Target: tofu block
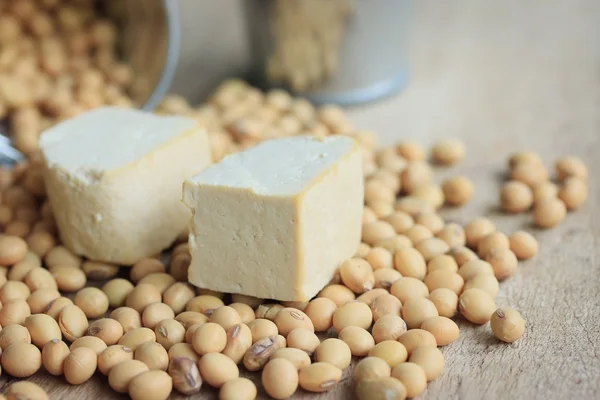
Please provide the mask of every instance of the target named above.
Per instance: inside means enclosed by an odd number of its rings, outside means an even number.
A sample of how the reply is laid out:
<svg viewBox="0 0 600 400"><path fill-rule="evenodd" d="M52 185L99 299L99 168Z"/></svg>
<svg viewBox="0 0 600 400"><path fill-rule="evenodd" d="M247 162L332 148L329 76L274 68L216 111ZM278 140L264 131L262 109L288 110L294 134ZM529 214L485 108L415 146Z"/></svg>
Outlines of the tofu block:
<svg viewBox="0 0 600 400"><path fill-rule="evenodd" d="M184 182L183 195L184 203L191 209L193 216L189 243L192 260L189 272L189 280L193 285L222 292L243 294L261 298L291 301L307 301L318 293L332 278L341 262L353 256L360 242L363 201L363 181L361 152L357 143L347 136L332 136L323 138L298 136L264 142L243 152L231 155Z"/></svg>
<svg viewBox="0 0 600 400"><path fill-rule="evenodd" d="M106 107L85 113L51 128L42 134L40 144L46 165L44 176L48 195L62 240L67 247L76 253L94 260L129 265L144 257L152 255L168 247L189 224L190 212L181 201L181 186L184 180L203 170L211 161L210 147L207 133L192 119L173 116L160 116L137 110Z"/></svg>

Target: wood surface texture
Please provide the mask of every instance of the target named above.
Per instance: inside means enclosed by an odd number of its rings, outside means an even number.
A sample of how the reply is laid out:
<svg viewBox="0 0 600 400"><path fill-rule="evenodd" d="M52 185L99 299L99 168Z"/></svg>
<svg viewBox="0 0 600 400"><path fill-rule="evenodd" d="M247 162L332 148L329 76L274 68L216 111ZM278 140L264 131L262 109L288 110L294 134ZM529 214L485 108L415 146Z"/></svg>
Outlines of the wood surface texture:
<svg viewBox="0 0 600 400"><path fill-rule="evenodd" d="M459 172L474 180L476 189L474 200L460 210L444 210L443 215L461 224L478 215L489 215L505 233L524 228L532 231L540 242L540 253L535 259L520 264L516 275L502 283L497 305L518 308L526 320L526 334L514 344L499 343L491 334L489 326L474 326L459 319L462 334L456 342L442 349L447 363L442 376L430 384L422 399L600 399L600 271L598 245L600 235L599 194L596 179L600 166L600 2L559 0L501 1L460 0L456 1L415 1L410 53L413 70L410 85L399 95L371 105L352 108L349 112L357 126L377 132L385 144L410 137L427 145L439 137L460 137L468 144L467 159L459 165L436 173L436 180ZM563 224L549 231L539 231L531 227L531 215L505 216L497 211L498 188L504 178L507 157L511 152L525 149L538 150L549 168L558 156L573 154L584 158L590 172L590 197L584 209L569 215ZM68 386L63 379L40 372L30 379L44 386L52 399L98 399L121 398L108 387L107 379L99 374L82 386ZM331 392L317 395L299 391L294 399L353 399L348 369L344 381ZM196 399L216 399L217 391L204 388ZM6 385L11 379L3 375L0 385ZM259 384L259 374L251 376ZM260 398L267 397L260 388Z"/></svg>

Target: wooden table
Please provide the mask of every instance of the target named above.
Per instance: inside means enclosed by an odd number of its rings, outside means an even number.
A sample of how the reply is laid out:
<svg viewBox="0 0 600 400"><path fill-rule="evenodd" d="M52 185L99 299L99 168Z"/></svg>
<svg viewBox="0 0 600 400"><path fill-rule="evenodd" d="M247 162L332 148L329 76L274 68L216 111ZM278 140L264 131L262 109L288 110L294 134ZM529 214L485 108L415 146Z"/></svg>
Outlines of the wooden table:
<svg viewBox="0 0 600 400"><path fill-rule="evenodd" d="M433 1L416 2L411 52L414 73L409 87L399 95L376 104L352 109L349 114L356 125L379 133L384 143L406 138L416 139L427 145L436 138L456 136L465 140L469 148L467 159L457 167L436 174L437 179L459 173L469 176L476 184L475 199L462 209L444 211L445 216L461 223L481 214L489 215L505 233L524 228L532 230L540 242L540 253L536 258L520 265L516 275L502 284L496 304L518 308L527 321L526 334L514 344L502 344L493 338L488 326L475 327L462 321L460 339L443 349L446 365L443 375L429 386L422 399L600 399L600 267L598 247L600 235L599 194L595 178L600 166L600 1L539 0L494 2L473 0L447 2ZM530 224L530 215L504 216L497 211L498 188L504 177L507 155L522 148L540 151L549 167L560 155L575 154L585 159L591 174L589 202L582 210L569 215L565 223L550 231L535 231ZM106 378L98 376L82 386L70 387L61 379L39 373L31 379L47 388L52 399L78 399L121 398L109 389ZM334 390L326 394L310 395L300 391L293 397L300 399L352 399L349 378ZM216 398L216 391L204 390L194 398ZM5 385L8 377L1 377L0 382Z"/></svg>

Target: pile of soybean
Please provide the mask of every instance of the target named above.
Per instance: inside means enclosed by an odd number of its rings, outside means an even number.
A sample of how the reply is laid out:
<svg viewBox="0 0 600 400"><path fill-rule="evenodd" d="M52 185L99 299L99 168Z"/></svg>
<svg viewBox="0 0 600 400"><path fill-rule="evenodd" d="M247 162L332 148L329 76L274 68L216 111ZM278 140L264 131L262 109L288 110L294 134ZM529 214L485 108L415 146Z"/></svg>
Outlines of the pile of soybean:
<svg viewBox="0 0 600 400"><path fill-rule="evenodd" d="M365 196L362 239L354 257L342 263L335 278L313 299L307 303L270 301L237 294L219 293L191 286L186 280L190 257L185 231L167 252L124 267L80 258L61 244L50 207L45 195L41 159L36 153L13 169L0 169L0 339L2 373L18 378L28 378L41 369L71 385L83 384L95 374L105 374L109 387L134 399L159 400L168 398L173 389L187 396L199 392L204 384L217 389L221 400L253 400L260 391L280 400L298 391L325 392L334 389L344 376L351 374L358 399L403 399L424 393L428 382L442 375L445 360L440 347L450 345L461 335L456 320L462 317L474 325L490 324L492 333L502 342L514 342L523 335L526 323L518 311L495 304L502 281L517 273L517 262L535 257L539 246L533 235L523 230L506 234L497 230L493 221L481 216L463 224L445 221L437 212L442 206L455 207L466 205L476 194L470 178L456 175L436 185L431 163L442 166L460 162L466 155L465 145L456 139L437 142L428 153L417 143L405 142L386 148L378 148L375 134L355 129L339 107L331 105L315 108L304 99L297 99L278 89L265 93L235 80L222 83L208 103L194 109L179 97L167 97L158 112L192 116L207 127L216 159L271 138L301 134L329 135L340 134L354 137L364 149ZM499 207L511 213L533 210L533 220L541 229L554 226L565 218L566 212L582 206L587 196L587 170L580 160L571 156L555 161L556 183L552 182L538 154L524 151L509 158L510 179L499 195ZM48 399L44 390L31 382L20 381L9 386L4 395L8 399Z"/></svg>

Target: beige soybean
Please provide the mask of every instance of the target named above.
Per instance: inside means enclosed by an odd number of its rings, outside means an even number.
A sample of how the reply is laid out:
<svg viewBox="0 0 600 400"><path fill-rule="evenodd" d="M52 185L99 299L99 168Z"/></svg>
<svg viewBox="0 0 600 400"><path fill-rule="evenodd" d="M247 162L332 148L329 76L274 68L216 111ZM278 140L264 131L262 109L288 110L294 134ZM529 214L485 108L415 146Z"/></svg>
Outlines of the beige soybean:
<svg viewBox="0 0 600 400"><path fill-rule="evenodd" d="M517 257L511 250L507 249L498 248L494 248L486 255L485 259L493 268L495 277L499 280L505 279L513 275L516 271L518 263Z"/></svg>
<svg viewBox="0 0 600 400"><path fill-rule="evenodd" d="M69 349L72 351L77 348L86 347L94 350L97 354L99 354L108 347L102 340L97 337L91 336L84 336L78 339L77 339L70 345Z"/></svg>
<svg viewBox="0 0 600 400"><path fill-rule="evenodd" d="M3 327L0 331L0 349L3 351L10 345L14 343L26 343L31 344L31 337L29 332L27 328L21 325L17 324L12 324Z"/></svg>
<svg viewBox="0 0 600 400"><path fill-rule="evenodd" d="M285 307L280 304L275 304L271 303L269 304L260 304L256 309L255 314L255 318L262 318L267 319L271 321L274 321L276 315ZM350 290L344 287L345 286L340 285L344 288L349 291ZM351 291L349 292L353 295Z"/></svg>
<svg viewBox="0 0 600 400"><path fill-rule="evenodd" d="M418 328L420 329L412 329L404 333L398 340L402 344L403 344L409 356L412 354L415 349L423 347L430 347L435 348L437 347L437 343L434 336L429 332L425 330Z"/></svg>
<svg viewBox="0 0 600 400"><path fill-rule="evenodd" d="M48 303L45 308L44 313L50 316L56 320L58 320L60 312L62 311L62 309L69 305L73 305L72 300L66 297L58 297Z"/></svg>
<svg viewBox="0 0 600 400"><path fill-rule="evenodd" d="M364 196L365 204L371 205L375 202L380 201L391 203L395 200L395 191L391 188L386 185L382 182L376 179L370 179L365 182L364 187Z"/></svg>
<svg viewBox="0 0 600 400"><path fill-rule="evenodd" d="M118 342L118 344L128 347L134 351L142 344L148 342L154 342L156 339L156 335L151 329L144 327L136 328L131 330L124 334Z"/></svg>
<svg viewBox="0 0 600 400"><path fill-rule="evenodd" d="M88 318L98 318L104 315L108 309L109 305L109 300L105 293L99 289L94 287L87 287L78 291L74 299L74 304L82 310Z"/></svg>
<svg viewBox="0 0 600 400"><path fill-rule="evenodd" d="M333 316L333 327L339 332L347 326L358 326L367 329L371 325L373 318L372 312L369 306L362 302L356 301L352 301L336 309Z"/></svg>
<svg viewBox="0 0 600 400"><path fill-rule="evenodd" d="M382 240L395 236L396 232L390 223L383 221L379 220L379 221L370 222L363 225L362 230L362 241L369 245L373 246Z"/></svg>
<svg viewBox="0 0 600 400"><path fill-rule="evenodd" d="M7 281L0 289L0 301L3 305L10 301L20 299L25 300L30 296L31 292L29 288L25 283L18 281Z"/></svg>
<svg viewBox="0 0 600 400"><path fill-rule="evenodd" d="M169 374L161 370L153 370L149 371L143 372L133 378L128 386L128 394L132 400L166 400L169 396L173 387L173 382Z"/></svg>
<svg viewBox="0 0 600 400"><path fill-rule="evenodd" d="M531 187L535 187L538 183L539 184L548 180L549 174L546 168L540 163L533 162L520 162L511 169L510 174L510 178L513 180L522 182L526 184Z"/></svg>
<svg viewBox="0 0 600 400"><path fill-rule="evenodd" d="M509 181L503 185L500 191L500 205L503 211L510 213L519 213L528 210L532 205L534 201L533 190L526 184L519 181Z"/></svg>
<svg viewBox="0 0 600 400"><path fill-rule="evenodd" d="M183 282L187 281L188 274L189 268L191 261L191 255L184 253L180 253L178 254L173 254L169 267L169 272L172 277L177 281Z"/></svg>
<svg viewBox="0 0 600 400"><path fill-rule="evenodd" d="M466 148L463 142L458 139L451 138L438 141L431 147L431 158L434 163L444 165L449 165L454 164L462 160L466 153Z"/></svg>
<svg viewBox="0 0 600 400"><path fill-rule="evenodd" d="M445 223L442 217L437 214L432 212L433 213L423 213L416 215L415 221L416 223L425 227L431 232L435 235L441 231L444 227Z"/></svg>
<svg viewBox="0 0 600 400"><path fill-rule="evenodd" d="M69 250L63 246L56 246L47 253L44 258L45 262L49 269L60 266L66 266L75 268L79 268L82 263L81 257L75 255Z"/></svg>
<svg viewBox="0 0 600 400"><path fill-rule="evenodd" d="M329 363L320 362L316 362L300 370L299 377L299 385L305 390L311 392L324 392L330 390L341 380L342 370Z"/></svg>
<svg viewBox="0 0 600 400"><path fill-rule="evenodd" d="M472 199L474 192L474 185L469 179L463 176L457 176L445 180L442 184L442 189L444 193L445 202L453 206L462 206Z"/></svg>
<svg viewBox="0 0 600 400"><path fill-rule="evenodd" d="M497 231L487 235L480 240L478 244L478 255L483 258L494 248L507 249L509 248L509 241L507 236L501 232Z"/></svg>
<svg viewBox="0 0 600 400"><path fill-rule="evenodd" d="M464 285L464 279L458 273L445 270L439 270L430 273L426 276L424 282L428 288L430 292L443 287L448 288L458 294L461 293Z"/></svg>
<svg viewBox="0 0 600 400"><path fill-rule="evenodd" d="M380 247L372 247L369 251L365 258L365 259L371 266L374 272L380 269L389 269L393 268L393 257L392 253L388 250L384 248Z"/></svg>
<svg viewBox="0 0 600 400"><path fill-rule="evenodd" d="M254 400L257 395L257 389L254 383L250 380L246 378L236 378L224 383L219 392L219 400Z"/></svg>
<svg viewBox="0 0 600 400"><path fill-rule="evenodd" d="M537 254L538 250L538 243L536 239L529 233L524 231L518 231L513 233L509 236L510 250L516 255L519 260L524 260L529 259L533 257Z"/></svg>
<svg viewBox="0 0 600 400"><path fill-rule="evenodd" d="M542 164L542 160L541 156L537 153L533 151L520 151L511 155L508 161L508 168L511 169L517 166L518 164L523 163L538 164Z"/></svg>
<svg viewBox="0 0 600 400"><path fill-rule="evenodd" d="M199 392L203 382L196 362L186 357L176 357L170 361L167 372L172 379L173 387L182 394L189 396Z"/></svg>
<svg viewBox="0 0 600 400"><path fill-rule="evenodd" d="M244 356L243 361L244 366L250 371L257 371L263 368L275 351L280 348L285 347L279 341L278 336L271 336L259 340L252 344Z"/></svg>
<svg viewBox="0 0 600 400"><path fill-rule="evenodd" d="M150 341L140 344L134 351L134 359L144 362L150 370L167 370L169 362L169 357L167 351L159 343Z"/></svg>
<svg viewBox="0 0 600 400"><path fill-rule="evenodd" d="M27 243L22 238L15 236L5 235L0 238L0 265L12 265L24 259L28 249Z"/></svg>
<svg viewBox="0 0 600 400"><path fill-rule="evenodd" d="M381 358L369 356L358 362L354 370L353 375L353 380L356 382L363 380L373 379L385 377L389 377L391 374L391 369L387 362Z"/></svg>
<svg viewBox="0 0 600 400"><path fill-rule="evenodd" d="M139 284L127 295L125 303L126 306L134 309L141 314L147 306L153 303L161 302L162 297L160 292L155 286L148 284Z"/></svg>
<svg viewBox="0 0 600 400"><path fill-rule="evenodd" d="M436 237L432 237L420 241L420 242L415 245L415 249L421 254L426 262L430 261L432 259L437 256L441 255L445 253L450 249L447 243L441 239Z"/></svg>
<svg viewBox="0 0 600 400"><path fill-rule="evenodd" d="M64 292L73 292L77 291L81 289L86 285L87 279L85 273L81 270L77 268L67 267L63 266L59 266L52 269L51 273L56 282L57 288Z"/></svg>
<svg viewBox="0 0 600 400"><path fill-rule="evenodd" d="M134 359L134 354L133 350L125 346L121 345L111 345L102 351L98 356L97 365L98 369L103 375L107 376L112 368L118 364L122 362Z"/></svg>
<svg viewBox="0 0 600 400"><path fill-rule="evenodd" d="M101 262L89 261L85 261L83 264L81 269L90 280L104 280L112 278L119 272L119 267L115 265Z"/></svg>
<svg viewBox="0 0 600 400"><path fill-rule="evenodd" d="M433 302L436 307L438 311L439 316L447 317L448 318L452 318L456 313L458 305L458 295L450 289L444 288L440 288L433 291L429 294L428 299Z"/></svg>
<svg viewBox="0 0 600 400"><path fill-rule="evenodd" d="M440 270L444 270L454 272L458 272L458 265L452 256L445 254L435 257L427 263L427 274Z"/></svg>
<svg viewBox="0 0 600 400"><path fill-rule="evenodd" d="M375 344L386 340L397 340L407 329L407 324L399 315L393 314L389 314L383 316L376 321L372 329L372 334Z"/></svg>
<svg viewBox="0 0 600 400"><path fill-rule="evenodd" d="M401 343L396 340L386 340L378 343L369 351L368 356L371 357L376 357L383 360L392 368L399 364L404 362L407 360L408 354L405 347Z"/></svg>
<svg viewBox="0 0 600 400"><path fill-rule="evenodd" d="M40 350L32 344L20 342L15 342L3 350L1 357L1 363L3 371L16 378L26 378L32 375L38 371L42 364L42 359Z"/></svg>
<svg viewBox="0 0 600 400"><path fill-rule="evenodd" d="M455 223L449 223L444 226L442 230L435 235L442 240L451 248L459 246L464 246L466 243L466 236L463 227Z"/></svg>
<svg viewBox="0 0 600 400"><path fill-rule="evenodd" d="M247 324L255 319L255 313L253 308L248 305L244 303L232 303L228 305L235 310L239 316L241 323Z"/></svg>
<svg viewBox="0 0 600 400"><path fill-rule="evenodd" d="M16 300L11 300L3 304L2 308L0 308L0 326L6 326L12 324L19 324L23 325L27 317L31 315L30 307L26 301L22 299L14 299Z"/></svg>
<svg viewBox="0 0 600 400"><path fill-rule="evenodd" d="M546 200L553 199L557 198L558 194L558 186L554 183L550 181L546 181L548 182L543 182L538 184L533 187L533 196L534 204L540 203Z"/></svg>
<svg viewBox="0 0 600 400"><path fill-rule="evenodd" d="M94 349L86 347L77 347L79 348L72 349L65 359L63 367L65 379L72 385L78 385L83 383L90 379L94 373L97 367L97 353Z"/></svg>
<svg viewBox="0 0 600 400"><path fill-rule="evenodd" d="M156 336L156 341L164 347L167 351L175 344L184 342L186 331L182 324L174 319L165 319L156 324L154 331Z"/></svg>
<svg viewBox="0 0 600 400"><path fill-rule="evenodd" d="M227 330L233 326L238 324L242 322L240 317L236 310L229 306L222 306L215 309L212 313L209 319L209 322L213 322L222 326L224 330Z"/></svg>
<svg viewBox="0 0 600 400"><path fill-rule="evenodd" d="M146 276L155 273L162 273L166 272L166 266L159 260L152 258L145 258L140 260L133 265L130 270L130 277L132 281L136 283Z"/></svg>
<svg viewBox="0 0 600 400"><path fill-rule="evenodd" d="M523 334L525 329L525 322L521 315L518 311L511 308L499 308L493 313L490 321L490 325L493 333L499 340L509 343L513 342L520 338Z"/></svg>
<svg viewBox="0 0 600 400"><path fill-rule="evenodd" d="M588 195L588 188L587 184L583 179L575 177L570 177L563 182L558 193L558 198L562 200L568 211L576 210L582 206L586 202Z"/></svg>
<svg viewBox="0 0 600 400"><path fill-rule="evenodd" d="M313 332L314 332L314 327L309 317L303 312L299 310L292 308L285 308L280 311L277 314L274 321L277 326L279 333L285 337L295 328L305 328ZM335 312L334 314L334 326L335 324Z"/></svg>
<svg viewBox="0 0 600 400"><path fill-rule="evenodd" d="M116 344L123 335L123 328L121 324L116 320L111 318L102 318L93 322L89 325L87 335L97 337L101 340L108 346Z"/></svg>
<svg viewBox="0 0 600 400"><path fill-rule="evenodd" d="M373 288L375 281L372 267L367 261L360 259L350 259L342 263L339 270L340 277L344 285L356 293L363 293Z"/></svg>
<svg viewBox="0 0 600 400"><path fill-rule="evenodd" d="M422 254L416 248L402 248L397 251L394 256L394 261L395 269L401 273L403 277L409 277L421 280L425 277L427 270L426 262Z"/></svg>
<svg viewBox="0 0 600 400"><path fill-rule="evenodd" d="M494 270L491 264L485 261L478 259L468 261L459 268L458 273L466 282L471 279L477 275L494 275Z"/></svg>
<svg viewBox="0 0 600 400"><path fill-rule="evenodd" d="M432 381L441 375L444 365L444 356L438 348L422 347L414 350L409 358L409 362L416 364L422 367L426 375L427 381Z"/></svg>
<svg viewBox="0 0 600 400"><path fill-rule="evenodd" d="M469 289L474 288L480 289L486 292L493 298L497 297L499 290L499 283L494 275L482 274L477 274L466 282L463 289L465 291Z"/></svg>
<svg viewBox="0 0 600 400"><path fill-rule="evenodd" d="M226 331L227 337L227 341L222 353L230 358L237 364L239 364L248 350L252 345L252 335L250 330L247 325L240 323L231 327Z"/></svg>
<svg viewBox="0 0 600 400"><path fill-rule="evenodd" d="M110 370L108 377L109 386L115 391L121 393L127 393L128 386L134 377L149 370L148 366L142 362L137 360L125 360L113 366Z"/></svg>
<svg viewBox="0 0 600 400"><path fill-rule="evenodd" d="M429 164L423 161L410 161L400 175L402 188L406 193L410 193L419 187L428 185L431 182L433 173L432 169Z"/></svg>
<svg viewBox="0 0 600 400"><path fill-rule="evenodd" d="M189 311L185 311L175 316L175 320L181 323L184 327L186 329L195 324L204 323L208 322L208 317L205 315L197 312Z"/></svg>
<svg viewBox="0 0 600 400"><path fill-rule="evenodd" d="M216 323L208 322L198 328L194 333L192 343L195 351L200 355L214 352L219 353L224 349L227 341L227 335L225 329Z"/></svg>
<svg viewBox="0 0 600 400"><path fill-rule="evenodd" d="M327 298L333 301L338 307L346 303L355 299L356 297L353 291L343 285L336 284L332 284L327 286L321 290L317 296L319 298Z"/></svg>
<svg viewBox="0 0 600 400"><path fill-rule="evenodd" d="M397 154L409 161L423 161L425 158L425 152L421 145L415 142L409 141L405 141L407 142L402 142L396 145L396 150Z"/></svg>
<svg viewBox="0 0 600 400"><path fill-rule="evenodd" d="M406 322L407 328L412 329L419 328L423 322L432 317L438 316L437 307L436 309L435 304L426 298L422 297L413 298L404 303L402 310L402 319Z"/></svg>
<svg viewBox="0 0 600 400"><path fill-rule="evenodd" d="M60 328L55 320L51 317L45 314L35 314L27 317L24 322L24 326L27 328L31 336L31 342L38 347L41 348L47 343L53 339L62 339L62 336Z"/></svg>
<svg viewBox="0 0 600 400"><path fill-rule="evenodd" d="M464 317L471 322L477 324L484 324L488 322L496 309L495 303L492 297L486 292L480 289L473 288L463 292L459 298L459 305L458 303L459 310Z"/></svg>
<svg viewBox="0 0 600 400"><path fill-rule="evenodd" d="M403 303L412 298L419 297L426 297L429 295L429 291L426 285L420 280L415 278L409 277L403 277L393 283L390 289L390 293L399 299Z"/></svg>
<svg viewBox="0 0 600 400"><path fill-rule="evenodd" d="M421 214L434 213L435 211L431 203L423 199L410 195L402 197L396 202L395 207L396 211L404 212L414 218ZM416 226L424 228L431 236L431 231L422 225L415 223L412 227L405 231L404 234L409 237L413 236L412 232ZM417 243L414 240L413 243Z"/></svg>
<svg viewBox="0 0 600 400"><path fill-rule="evenodd" d="M206 383L215 388L219 388L229 381L239 377L239 370L236 364L231 359L224 355L219 353L207 353L199 360L198 365L200 373Z"/></svg>
<svg viewBox="0 0 600 400"><path fill-rule="evenodd" d="M356 394L358 400L383 400L391 398L396 399L405 399L407 391L404 385L398 380L392 377L380 377L382 378L368 379L359 381L356 386Z"/></svg>
<svg viewBox="0 0 600 400"><path fill-rule="evenodd" d="M223 301L219 298L212 295L199 295L189 301L186 305L186 311L193 311L205 314L208 316L217 308L224 306Z"/></svg>
<svg viewBox="0 0 600 400"><path fill-rule="evenodd" d="M397 270L389 268L385 268L374 271L375 284L374 287L377 288L383 288L388 290L394 282L403 276Z"/></svg>
<svg viewBox="0 0 600 400"><path fill-rule="evenodd" d="M371 306L374 300L379 297L383 295L389 294L389 291L385 289L381 288L374 288L358 297L356 300L364 303L370 306Z"/></svg>
<svg viewBox="0 0 600 400"><path fill-rule="evenodd" d="M11 383L6 392L6 397L3 396L4 399L9 400L47 400L49 399L48 395L45 390L33 382L23 381Z"/></svg>
<svg viewBox="0 0 600 400"><path fill-rule="evenodd" d="M370 306L373 318L373 321L377 322L380 318L384 316L389 314L394 315L400 315L400 311L402 306L400 301L396 297L386 293L378 297L372 302Z"/></svg>
<svg viewBox="0 0 600 400"><path fill-rule="evenodd" d="M353 356L361 357L367 355L370 350L374 347L375 343L374 339L368 331L357 326L348 326L338 333L338 338L347 344Z"/></svg>
<svg viewBox="0 0 600 400"><path fill-rule="evenodd" d="M168 352L170 360L172 360L177 357L183 357L188 358L197 362L200 357L194 350L191 344L185 343L177 343L170 348Z"/></svg>
<svg viewBox="0 0 600 400"><path fill-rule="evenodd" d="M304 310L304 313L310 318L316 332L324 332L333 326L333 315L337 307L336 303L332 300L326 297L319 297L310 301ZM270 335L274 333L269 333Z"/></svg>
<svg viewBox="0 0 600 400"><path fill-rule="evenodd" d="M311 359L309 355L304 351L297 348L287 347L289 348L279 348L271 355L270 360L281 358L285 359L289 361L299 370L304 367L311 364ZM318 350L322 344L317 347L315 354L315 359L318 361L325 361L318 359ZM348 359L348 365L349 365L351 357L349 354ZM349 348L347 353L350 354Z"/></svg>
<svg viewBox="0 0 600 400"><path fill-rule="evenodd" d="M472 248L476 249L478 245L480 240L484 237L496 231L496 227L494 223L489 219L484 217L479 217L472 220L468 223L464 227L467 245Z"/></svg>
<svg viewBox="0 0 600 400"><path fill-rule="evenodd" d="M551 228L559 224L566 218L567 210L565 203L559 199L549 199L547 200L536 204L533 209L533 220L535 225L540 228L546 229Z"/></svg>
<svg viewBox="0 0 600 400"><path fill-rule="evenodd" d="M444 196L443 190L439 185L435 184L431 184L424 186L420 186L411 192L411 196L424 200L432 206L434 210L441 208L445 201Z"/></svg>
<svg viewBox="0 0 600 400"><path fill-rule="evenodd" d="M463 246L459 246L452 248L448 251L448 255L452 256L460 268L463 265L467 262L478 258L477 254L472 250L467 247Z"/></svg>
<svg viewBox="0 0 600 400"><path fill-rule="evenodd" d="M105 293L109 300L110 307L115 308L122 307L125 303L126 299L130 292L134 289L134 285L129 281L125 279L121 278L117 278L108 281L103 285L101 290Z"/></svg>
<svg viewBox="0 0 600 400"><path fill-rule="evenodd" d="M119 307L111 312L110 317L120 323L123 329L124 334L134 329L142 327L141 317L140 313L132 308L128 307Z"/></svg>
<svg viewBox="0 0 600 400"><path fill-rule="evenodd" d="M425 391L427 384L427 379L426 374L422 367L414 363L406 362L398 365L393 368L391 374L392 377L400 381L406 389L406 396L410 398L416 397Z"/></svg>
<svg viewBox="0 0 600 400"><path fill-rule="evenodd" d="M412 227L414 224L414 220L412 216L404 212L400 211L395 211L395 212L385 217L384 220L390 224L398 234L402 234Z"/></svg>
<svg viewBox="0 0 600 400"><path fill-rule="evenodd" d="M58 323L62 333L65 338L70 341L73 341L85 335L88 328L88 321L86 315L81 308L75 305L66 305L60 312L58 316Z"/></svg>
<svg viewBox="0 0 600 400"><path fill-rule="evenodd" d="M161 294L173 284L177 281L172 276L167 273L153 273L148 275L147 275L138 281L138 285L144 284L148 284L153 286L158 289Z"/></svg>
<svg viewBox="0 0 600 400"><path fill-rule="evenodd" d="M585 180L588 176L588 172L587 168L581 159L574 156L567 156L557 160L554 165L557 177L561 181L571 177L576 177Z"/></svg>
<svg viewBox="0 0 600 400"><path fill-rule="evenodd" d="M277 326L274 322L266 319L259 318L249 323L248 326L250 329L253 343L259 340L271 336L276 336L279 332Z"/></svg>
<svg viewBox="0 0 600 400"><path fill-rule="evenodd" d="M162 301L170 307L177 314L183 311L186 305L189 301L195 297L194 289L188 283L180 282L176 282L163 292Z"/></svg>
<svg viewBox="0 0 600 400"><path fill-rule="evenodd" d="M289 333L286 339L288 347L293 348L304 350L307 354L312 355L321 342L314 332L304 328L296 328Z"/></svg>
<svg viewBox="0 0 600 400"><path fill-rule="evenodd" d="M39 267L27 260L23 260L13 265L8 271L7 276L8 280L13 281L23 281L28 272L34 268L38 268Z"/></svg>
<svg viewBox="0 0 600 400"><path fill-rule="evenodd" d="M144 308L142 315L142 325L153 330L158 322L159 322L165 319L173 319L175 315L172 309L167 305L163 303L157 302L158 303L153 303Z"/></svg>
<svg viewBox="0 0 600 400"><path fill-rule="evenodd" d="M285 399L293 395L297 391L299 377L296 366L286 359L279 359L273 359L266 364L261 375L261 379L263 387L268 395L275 399Z"/></svg>
<svg viewBox="0 0 600 400"><path fill-rule="evenodd" d="M45 288L57 290L58 288L57 283L51 272L44 268L32 268L25 277L25 282L29 288L31 292L41 288Z"/></svg>
<svg viewBox="0 0 600 400"><path fill-rule="evenodd" d="M455 341L459 335L459 329L455 322L448 318L441 316L433 317L423 322L420 328L431 333L435 338L438 346L445 346Z"/></svg>

